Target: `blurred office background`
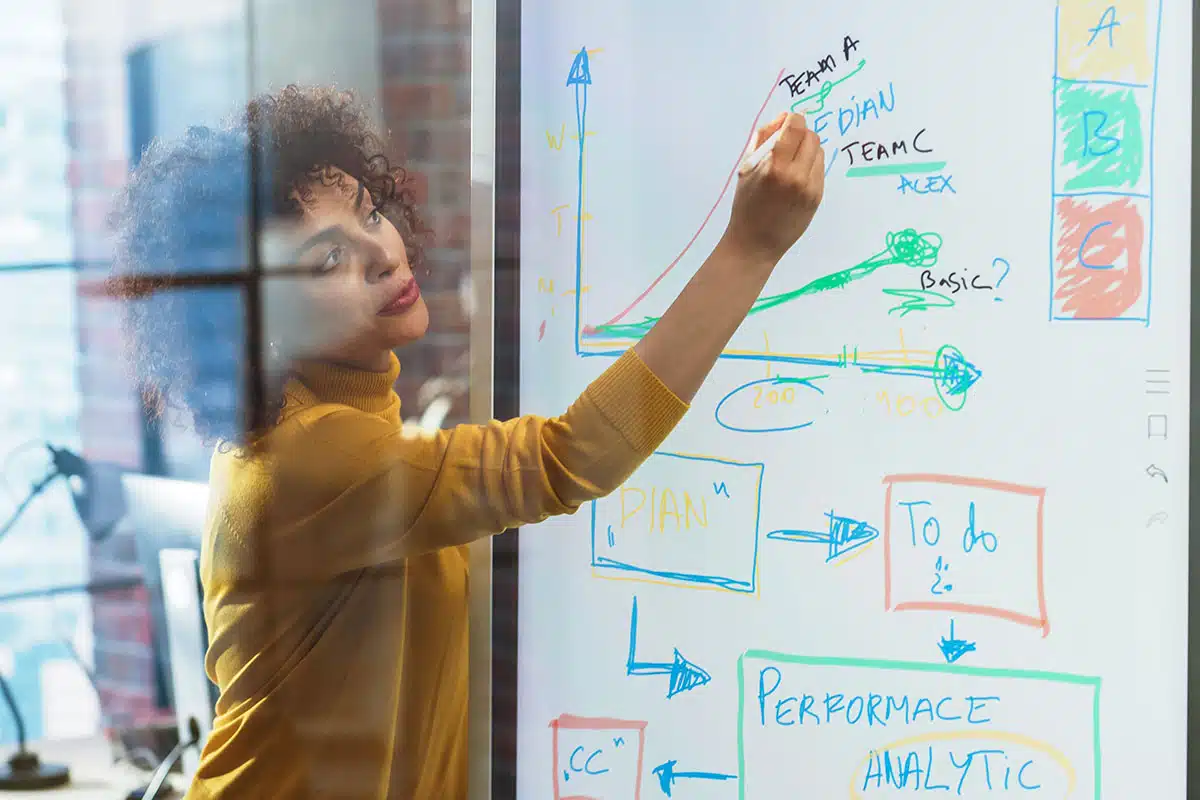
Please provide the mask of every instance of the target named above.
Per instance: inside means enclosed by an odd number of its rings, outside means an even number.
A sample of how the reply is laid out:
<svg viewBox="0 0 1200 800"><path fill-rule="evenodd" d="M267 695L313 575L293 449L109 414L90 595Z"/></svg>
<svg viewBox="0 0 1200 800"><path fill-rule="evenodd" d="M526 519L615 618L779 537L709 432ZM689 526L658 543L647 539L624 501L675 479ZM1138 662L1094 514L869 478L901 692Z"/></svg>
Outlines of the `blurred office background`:
<svg viewBox="0 0 1200 800"><path fill-rule="evenodd" d="M469 323L463 300L468 272L469 196L470 0L47 0L0 0L0 201L0 526L51 466L45 442L132 472L203 482L210 453L186 425L156 425L124 368L119 307L88 290L106 270L111 246L105 220L111 198L149 140L234 112L253 92L290 83L330 83L356 90L374 105L397 153L418 177L424 215L437 237L427 252L432 274L422 282L434 325L424 343L404 351L399 390L407 418L429 411L434 425L466 420ZM0 673L12 683L32 740L96 735L104 728L118 728L153 745L153 730L174 728L171 694L157 653L165 646L154 629L152 598L143 586L42 596L36 590L129 578L141 569L131 533L120 530L96 542L85 533L66 481L56 481L32 503L0 543L0 595L29 592L28 598L0 602ZM244 345L229 336L240 324L213 316L211 336L195 343L210 361L204 373L210 401L235 413L237 388L230 355ZM0 708L0 745L12 745L16 730Z"/></svg>

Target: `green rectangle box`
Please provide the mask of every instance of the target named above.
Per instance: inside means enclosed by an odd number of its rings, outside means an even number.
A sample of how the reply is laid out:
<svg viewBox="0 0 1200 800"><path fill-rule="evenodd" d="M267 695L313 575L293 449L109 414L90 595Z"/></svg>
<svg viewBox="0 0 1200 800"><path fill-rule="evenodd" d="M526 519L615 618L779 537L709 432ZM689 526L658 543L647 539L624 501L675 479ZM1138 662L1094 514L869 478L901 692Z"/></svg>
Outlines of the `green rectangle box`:
<svg viewBox="0 0 1200 800"><path fill-rule="evenodd" d="M1149 163L1148 121L1144 117L1140 94L1148 101L1150 89L1081 82L1058 79L1056 83L1056 135L1057 139L1056 192L1103 191L1138 192Z"/></svg>
<svg viewBox="0 0 1200 800"><path fill-rule="evenodd" d="M978 667L955 664L912 662L893 660L794 655L764 650L749 650L739 657L737 665L738 691L738 764L739 800L746 800L746 758L744 729L746 710L745 660L752 659L768 661L783 665L856 668L895 672L926 673L972 677L1031 680L1092 687L1092 716L1093 800L1101 800L1100 678L1069 673L1016 669Z"/></svg>

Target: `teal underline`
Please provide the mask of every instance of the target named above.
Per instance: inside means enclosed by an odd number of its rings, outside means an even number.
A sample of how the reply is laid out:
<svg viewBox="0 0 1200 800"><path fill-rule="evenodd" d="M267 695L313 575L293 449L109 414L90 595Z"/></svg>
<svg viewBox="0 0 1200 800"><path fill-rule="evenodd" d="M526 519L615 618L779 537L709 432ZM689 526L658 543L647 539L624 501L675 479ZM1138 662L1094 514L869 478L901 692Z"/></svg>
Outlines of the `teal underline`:
<svg viewBox="0 0 1200 800"><path fill-rule="evenodd" d="M871 669L875 670L942 674L981 677L1038 680L1090 686L1098 690L1101 682L1099 677L1069 673L1022 669L972 666L957 664L949 664L863 658L808 656L755 649L744 652L742 659L773 661L779 664Z"/></svg>
<svg viewBox="0 0 1200 800"><path fill-rule="evenodd" d="M942 170L946 165L945 161L938 162L922 162L906 164L884 164L869 166L852 167L847 170L846 177L850 178L857 177L866 177L886 175L895 175L909 173L917 173L936 172Z"/></svg>

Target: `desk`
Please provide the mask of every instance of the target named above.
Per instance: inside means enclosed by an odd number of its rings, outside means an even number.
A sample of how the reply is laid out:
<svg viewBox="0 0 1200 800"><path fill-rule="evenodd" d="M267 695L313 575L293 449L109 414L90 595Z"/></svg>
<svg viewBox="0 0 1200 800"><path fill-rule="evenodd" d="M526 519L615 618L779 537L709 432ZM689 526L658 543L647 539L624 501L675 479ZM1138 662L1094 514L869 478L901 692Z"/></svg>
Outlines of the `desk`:
<svg viewBox="0 0 1200 800"><path fill-rule="evenodd" d="M48 800L123 800L131 789L144 786L151 776L126 763L112 764L112 747L102 735L91 738L37 742L29 746L44 763L65 764L70 770L71 782L62 788L32 792L0 791L0 798L30 800L41 798ZM171 775L166 783L181 791L185 785L179 775ZM0 755L0 760L7 761L13 751L9 750Z"/></svg>

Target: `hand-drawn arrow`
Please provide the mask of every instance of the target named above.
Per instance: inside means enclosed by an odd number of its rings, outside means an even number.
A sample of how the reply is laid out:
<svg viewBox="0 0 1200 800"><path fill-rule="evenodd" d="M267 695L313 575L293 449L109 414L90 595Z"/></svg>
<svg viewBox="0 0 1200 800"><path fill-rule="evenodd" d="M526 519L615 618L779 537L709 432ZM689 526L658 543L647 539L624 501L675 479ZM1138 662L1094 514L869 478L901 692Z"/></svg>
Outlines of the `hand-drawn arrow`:
<svg viewBox="0 0 1200 800"><path fill-rule="evenodd" d="M786 529L772 531L767 534L768 539L805 543L826 543L828 547L826 562L831 561L876 539L879 535L879 531L865 522L842 516L836 516L832 510L824 514L829 520L828 531L790 530Z"/></svg>
<svg viewBox="0 0 1200 800"><path fill-rule="evenodd" d="M574 89L578 144L577 179L577 198L575 212L576 225L575 238L575 264L576 290L574 300L575 309L574 336L575 347L578 353L582 302L583 227L585 214L583 202L584 154L585 148L588 88L592 83L589 54L586 48L582 48L574 59L565 85Z"/></svg>
<svg viewBox="0 0 1200 800"><path fill-rule="evenodd" d="M682 656L677 648L674 652L673 660L669 662L641 662L636 659L637 625L637 601L636 596L633 600L630 628L630 644L627 662L627 676L669 675L667 699L669 699L682 692L691 690L708 683L712 678L707 672Z"/></svg>
<svg viewBox="0 0 1200 800"><path fill-rule="evenodd" d="M954 622L951 618L949 637L942 637L938 644L940 650L947 663L953 663L962 658L965 654L976 650L976 644L962 639L955 638L954 629Z"/></svg>
<svg viewBox="0 0 1200 800"><path fill-rule="evenodd" d="M724 773L689 771L675 771L677 761L669 760L654 768L653 773L658 779L661 790L667 797L671 796L674 783L679 780L705 780L716 781L735 780L738 776Z"/></svg>

